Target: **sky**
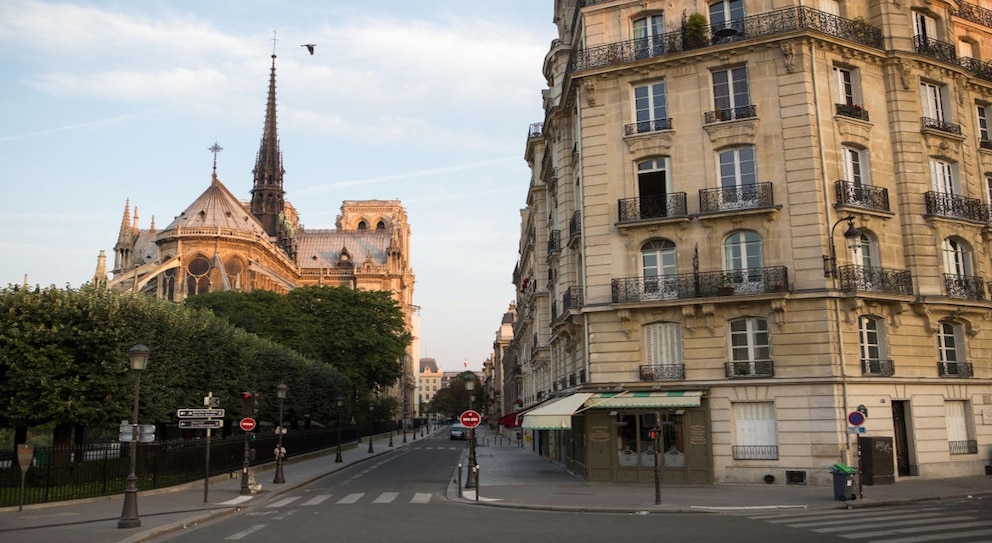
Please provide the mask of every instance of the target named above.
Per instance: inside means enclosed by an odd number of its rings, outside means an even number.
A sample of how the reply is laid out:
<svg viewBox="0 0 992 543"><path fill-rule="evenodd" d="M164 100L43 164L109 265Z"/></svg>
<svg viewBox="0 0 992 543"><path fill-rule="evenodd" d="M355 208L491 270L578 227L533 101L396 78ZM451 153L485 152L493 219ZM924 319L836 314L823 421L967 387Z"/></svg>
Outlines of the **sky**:
<svg viewBox="0 0 992 543"><path fill-rule="evenodd" d="M140 228L166 226L209 186L215 140L223 149L217 157L218 178L241 200L250 198L254 162L262 133L271 55L275 46L279 135L286 195L307 228L333 228L343 200L401 199L412 229L411 258L416 281L414 301L421 309L420 357L434 357L443 370L481 369L514 294L511 282L530 173L524 158L528 125L542 121L543 60L555 35L551 0L145 0L90 1L2 0L0 10L0 285L79 286L92 279L101 249L112 259L126 200L138 209ZM301 44L316 43L312 57Z"/></svg>

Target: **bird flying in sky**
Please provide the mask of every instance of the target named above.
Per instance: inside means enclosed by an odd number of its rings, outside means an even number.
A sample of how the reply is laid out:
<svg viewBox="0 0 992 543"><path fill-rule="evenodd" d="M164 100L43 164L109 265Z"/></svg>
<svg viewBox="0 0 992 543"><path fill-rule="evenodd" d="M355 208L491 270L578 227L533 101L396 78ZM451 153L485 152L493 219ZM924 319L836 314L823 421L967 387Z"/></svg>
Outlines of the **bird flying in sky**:
<svg viewBox="0 0 992 543"><path fill-rule="evenodd" d="M311 56L312 55L313 55L315 50L316 44L310 43L306 44L302 44L301 47L306 47Z"/></svg>

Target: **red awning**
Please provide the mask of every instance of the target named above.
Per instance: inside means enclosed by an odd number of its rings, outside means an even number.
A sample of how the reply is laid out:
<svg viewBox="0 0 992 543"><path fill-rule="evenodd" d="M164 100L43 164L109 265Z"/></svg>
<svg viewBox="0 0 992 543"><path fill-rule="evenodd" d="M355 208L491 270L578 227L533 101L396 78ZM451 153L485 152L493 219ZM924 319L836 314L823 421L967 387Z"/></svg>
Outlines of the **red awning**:
<svg viewBox="0 0 992 543"><path fill-rule="evenodd" d="M499 425L512 428L520 427L521 421L517 416L520 411L518 411L502 416L499 420Z"/></svg>

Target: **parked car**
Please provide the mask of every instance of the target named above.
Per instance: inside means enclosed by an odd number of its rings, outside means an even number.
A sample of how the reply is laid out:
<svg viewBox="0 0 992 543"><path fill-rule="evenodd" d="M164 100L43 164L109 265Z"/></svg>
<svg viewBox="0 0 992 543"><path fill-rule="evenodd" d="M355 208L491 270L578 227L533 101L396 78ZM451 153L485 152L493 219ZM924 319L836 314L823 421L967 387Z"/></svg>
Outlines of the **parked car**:
<svg viewBox="0 0 992 543"><path fill-rule="evenodd" d="M452 426L450 433L450 440L467 440L467 427L457 423Z"/></svg>

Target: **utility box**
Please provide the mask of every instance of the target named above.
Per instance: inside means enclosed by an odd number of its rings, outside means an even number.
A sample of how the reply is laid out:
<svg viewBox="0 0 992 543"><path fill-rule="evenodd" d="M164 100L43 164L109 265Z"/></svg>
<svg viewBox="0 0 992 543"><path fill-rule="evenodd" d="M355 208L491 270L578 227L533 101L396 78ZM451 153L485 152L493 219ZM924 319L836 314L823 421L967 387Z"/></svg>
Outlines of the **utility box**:
<svg viewBox="0 0 992 543"><path fill-rule="evenodd" d="M857 499L854 490L854 478L858 470L844 464L835 464L830 467L830 471L833 476L833 481L834 499L838 501L844 501Z"/></svg>
<svg viewBox="0 0 992 543"><path fill-rule="evenodd" d="M861 484L868 485L894 484L895 480L894 465L894 452L893 437L875 437L859 436L858 443L860 458Z"/></svg>

